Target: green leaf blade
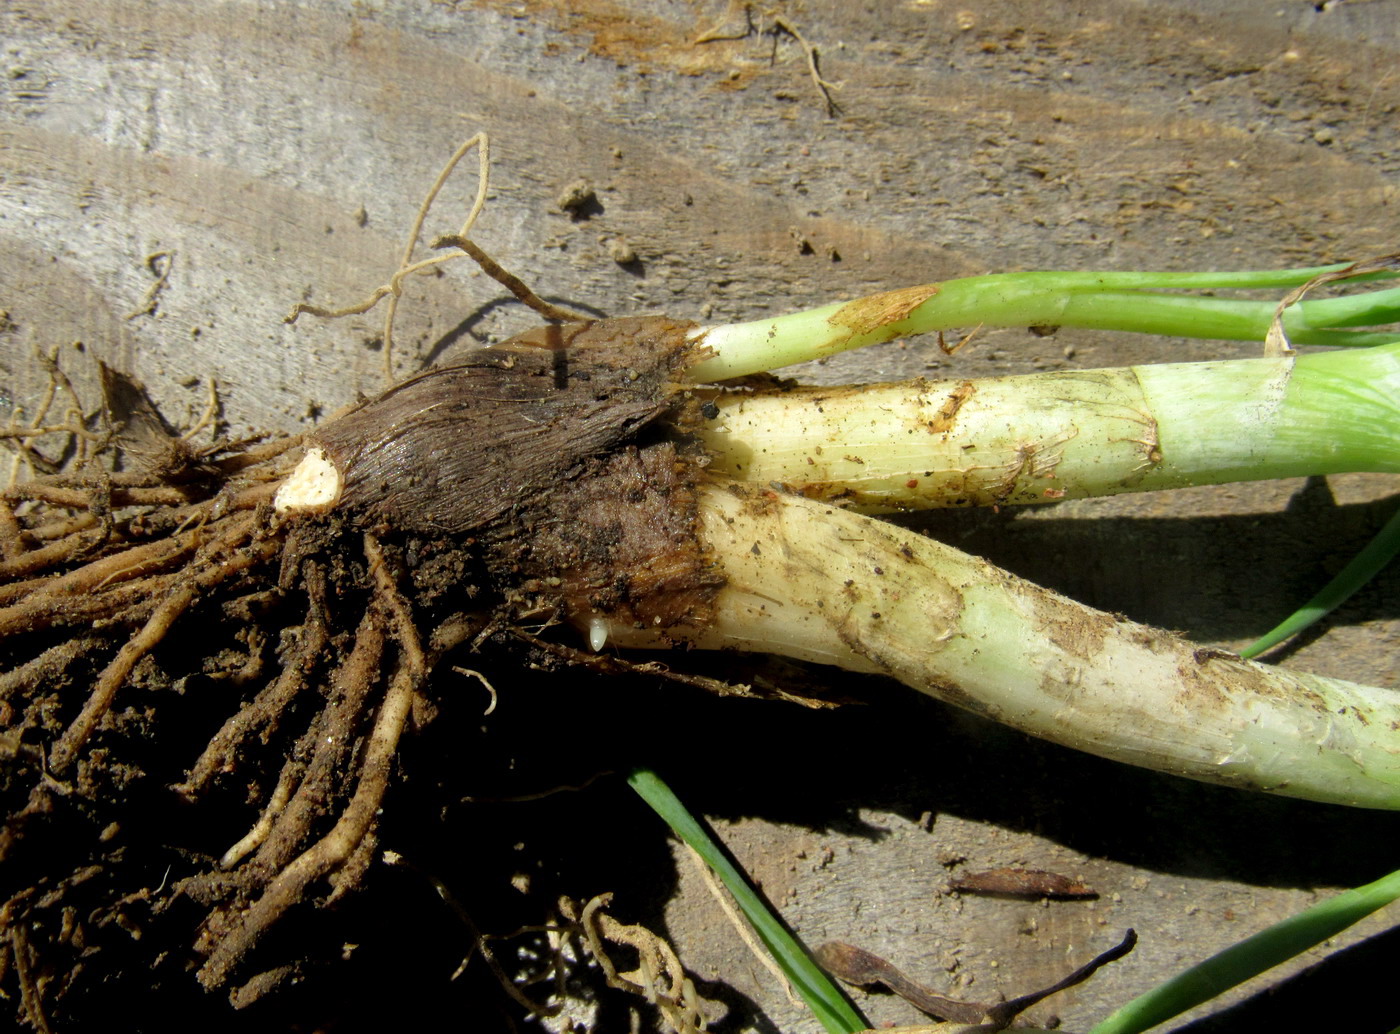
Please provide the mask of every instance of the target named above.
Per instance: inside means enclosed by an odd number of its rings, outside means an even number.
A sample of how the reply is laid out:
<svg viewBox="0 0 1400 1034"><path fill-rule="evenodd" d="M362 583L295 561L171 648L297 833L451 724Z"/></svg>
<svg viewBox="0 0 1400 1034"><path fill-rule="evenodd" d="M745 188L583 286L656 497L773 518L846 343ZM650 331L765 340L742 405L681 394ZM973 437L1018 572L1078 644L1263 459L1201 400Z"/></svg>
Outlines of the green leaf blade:
<svg viewBox="0 0 1400 1034"><path fill-rule="evenodd" d="M855 1034L869 1029L869 1024L845 995L816 964L804 947L770 909L720 845L655 772L647 769L636 769L628 777L629 785L643 798L683 841L693 848L718 876L790 982L818 1019L831 1034Z"/></svg>

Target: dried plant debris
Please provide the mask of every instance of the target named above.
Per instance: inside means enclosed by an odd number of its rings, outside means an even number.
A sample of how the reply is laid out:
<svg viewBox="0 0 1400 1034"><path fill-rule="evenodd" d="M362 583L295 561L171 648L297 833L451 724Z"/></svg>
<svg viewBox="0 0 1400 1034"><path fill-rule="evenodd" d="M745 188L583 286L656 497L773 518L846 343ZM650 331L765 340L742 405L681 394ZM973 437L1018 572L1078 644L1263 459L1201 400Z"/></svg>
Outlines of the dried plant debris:
<svg viewBox="0 0 1400 1034"><path fill-rule="evenodd" d="M1120 943L1099 955L1061 980L1046 988L1007 1001L987 1004L955 1001L937 994L908 976L888 961L864 949L841 942L828 942L816 950L817 961L831 974L844 982L863 987L882 986L903 998L919 1010L934 1018L962 1024L976 1024L979 1031L996 1031L1006 1028L1025 1010L1054 994L1088 980L1102 966L1126 956L1137 943L1134 930L1128 930Z"/></svg>
<svg viewBox="0 0 1400 1034"><path fill-rule="evenodd" d="M639 925L623 923L604 912L613 895L597 896L581 906L565 899L560 902L560 912L579 930L588 953L601 968L608 986L636 995L655 1005L666 1029L678 1034L701 1034L722 1007L700 996L671 945L653 932ZM632 969L621 971L618 959L623 952L630 957Z"/></svg>
<svg viewBox="0 0 1400 1034"><path fill-rule="evenodd" d="M31 412L14 402L7 393L0 391L0 412L5 418L0 428L0 447L11 455L0 482L12 488L19 480L58 472L66 467L83 465L101 450L105 437L98 425L101 413L86 409L60 362L60 348L35 348L34 357L37 366L47 374L49 382ZM0 521L7 520L0 511Z"/></svg>
<svg viewBox="0 0 1400 1034"><path fill-rule="evenodd" d="M1036 899L1040 898L1092 900L1098 897L1098 893L1078 879L1062 874L1039 870L1012 868L1000 868L991 870L956 874L949 882L948 891L954 892L1007 897Z"/></svg>
<svg viewBox="0 0 1400 1034"><path fill-rule="evenodd" d="M700 34L694 41L696 45L725 40L739 40L758 33L772 37L774 61L776 57L779 36L787 36L801 48L813 86L821 97L828 117L833 118L842 111L831 94L840 86L826 80L821 73L818 48L807 40L794 23L776 7L760 7L751 0L730 0L717 23Z"/></svg>

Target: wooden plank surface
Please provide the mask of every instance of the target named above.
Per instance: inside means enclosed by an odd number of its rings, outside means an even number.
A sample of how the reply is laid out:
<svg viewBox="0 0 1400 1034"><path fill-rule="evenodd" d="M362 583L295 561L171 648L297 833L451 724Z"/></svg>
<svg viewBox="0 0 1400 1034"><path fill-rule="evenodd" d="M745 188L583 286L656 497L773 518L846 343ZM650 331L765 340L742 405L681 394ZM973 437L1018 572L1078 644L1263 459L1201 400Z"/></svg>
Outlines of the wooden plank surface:
<svg viewBox="0 0 1400 1034"><path fill-rule="evenodd" d="M44 384L34 347L60 345L81 389L91 391L90 355L141 377L170 415L201 407L206 376L218 381L229 431L303 426L379 385L379 318L281 323L292 303L349 304L386 279L419 202L445 157L472 132L489 131L495 147L491 197L475 239L547 297L590 311L732 320L973 272L1030 268L1240 268L1319 263L1395 250L1400 228L1400 3L1232 0L1173 5L1114 0L787 4L780 13L818 48L840 112L828 116L795 40L783 33L693 43L708 28L769 27L772 12L706 0L300 3L9 0L0 11L0 309L0 386L9 405L30 405ZM802 935L866 945L955 994L1021 993L1064 972L1135 924L1144 940L1134 957L1039 1010L1076 1030L1182 965L1313 901L1316 893L1378 876L1392 863L1396 820L1219 792L1080 759L884 690L893 728L866 708L850 718L683 697L634 728L671 756L666 774L691 792ZM1068 505L1029 515L954 515L934 527L977 551L1100 606L1238 647L1305 598L1393 513L1396 478L1356 477ZM580 804L606 838L571 857L561 817L539 850L560 867L547 886L576 896L616 889L619 910L660 924L738 1029L815 1031L748 956L693 873L615 783ZM952 360L923 340L838 358L801 376L821 382L996 373L1247 354L1248 347L997 330ZM532 325L532 317L463 265L410 285L399 334L399 372ZM1389 573L1284 662L1378 684L1400 685L1400 579ZM1104 894L1097 904L1033 905L939 894L957 856L976 868L1018 865L1081 874ZM474 187L467 167L445 192L428 234L454 229ZM597 203L575 218L556 202L579 179L594 189ZM174 256L153 311L142 313L155 252ZM914 1019L896 999L862 999L875 1022ZM1220 1029L1259 1029L1258 1011ZM601 768L616 752L593 742Z"/></svg>

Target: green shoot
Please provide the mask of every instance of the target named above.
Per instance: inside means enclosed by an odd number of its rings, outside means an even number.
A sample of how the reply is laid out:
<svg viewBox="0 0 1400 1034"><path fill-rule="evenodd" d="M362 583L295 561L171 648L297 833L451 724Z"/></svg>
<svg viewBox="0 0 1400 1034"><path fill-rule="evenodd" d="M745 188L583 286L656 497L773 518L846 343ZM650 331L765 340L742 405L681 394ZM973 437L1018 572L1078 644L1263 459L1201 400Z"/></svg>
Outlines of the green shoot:
<svg viewBox="0 0 1400 1034"><path fill-rule="evenodd" d="M1090 1034L1136 1034L1164 1022L1296 956L1338 933L1400 897L1400 869L1372 883L1343 893L1319 903L1229 947L1134 999L1092 1028Z"/></svg>
<svg viewBox="0 0 1400 1034"><path fill-rule="evenodd" d="M1080 327L1219 339L1264 341L1277 310L1274 302L1159 293L1174 290L1253 290L1303 286L1316 275L1347 270L1343 265L1291 270L1232 273L1070 272L1030 272L979 276L908 288L778 317L704 329L695 336L710 354L690 368L687 377L696 382L717 381L764 371L910 335L977 326L1037 326ZM1281 327L1295 345L1370 346L1400 340L1400 331L1347 329L1383 326L1400 321L1400 289L1392 288L1364 294L1298 302L1284 312ZM1354 278L1366 280L1394 277L1395 272L1387 271Z"/></svg>
<svg viewBox="0 0 1400 1034"><path fill-rule="evenodd" d="M1388 564L1400 551L1400 511L1397 511L1370 543L1306 604L1239 654L1246 659L1256 657L1305 629L1337 608Z"/></svg>
<svg viewBox="0 0 1400 1034"><path fill-rule="evenodd" d="M827 1030L833 1034L855 1034L869 1029L869 1025L846 996L815 963L805 948L770 909L748 880L697 818L689 812L665 782L650 769L636 769L629 776L628 783L670 826L676 835L695 850L720 879L793 987Z"/></svg>

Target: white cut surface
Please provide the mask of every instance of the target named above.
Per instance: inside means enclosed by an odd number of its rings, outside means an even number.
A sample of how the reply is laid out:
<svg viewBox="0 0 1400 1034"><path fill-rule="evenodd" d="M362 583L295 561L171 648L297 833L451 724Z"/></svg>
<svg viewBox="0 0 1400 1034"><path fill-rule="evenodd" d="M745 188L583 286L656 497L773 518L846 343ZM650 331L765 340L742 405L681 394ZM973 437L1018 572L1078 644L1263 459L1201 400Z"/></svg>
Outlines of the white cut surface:
<svg viewBox="0 0 1400 1034"><path fill-rule="evenodd" d="M312 447L274 495L274 508L277 513L284 513L330 509L340 499L342 479L338 470L322 449Z"/></svg>

